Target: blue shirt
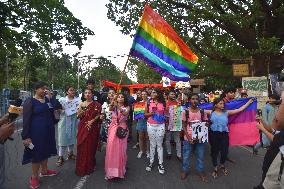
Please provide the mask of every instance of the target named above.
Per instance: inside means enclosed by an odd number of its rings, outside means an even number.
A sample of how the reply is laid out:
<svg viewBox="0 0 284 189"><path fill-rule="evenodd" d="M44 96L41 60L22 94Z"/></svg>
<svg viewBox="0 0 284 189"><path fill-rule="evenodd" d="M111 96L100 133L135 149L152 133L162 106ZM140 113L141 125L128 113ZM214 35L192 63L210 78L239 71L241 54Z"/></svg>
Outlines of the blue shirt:
<svg viewBox="0 0 284 189"><path fill-rule="evenodd" d="M213 111L211 115L211 118L210 119L212 123L210 127L210 130L213 131L225 132L229 132L228 127L228 112L222 112L221 114L217 114L217 113Z"/></svg>

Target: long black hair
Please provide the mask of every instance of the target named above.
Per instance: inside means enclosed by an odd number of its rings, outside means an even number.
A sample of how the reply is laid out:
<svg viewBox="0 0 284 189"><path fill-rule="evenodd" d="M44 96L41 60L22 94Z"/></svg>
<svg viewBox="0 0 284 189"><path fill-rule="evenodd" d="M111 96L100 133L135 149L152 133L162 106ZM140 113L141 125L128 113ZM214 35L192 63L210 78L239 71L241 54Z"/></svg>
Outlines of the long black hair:
<svg viewBox="0 0 284 189"><path fill-rule="evenodd" d="M153 91L155 91L157 94L157 100L158 102L164 104L162 105L166 106L166 103L164 98L163 93L160 89L161 88L154 88Z"/></svg>

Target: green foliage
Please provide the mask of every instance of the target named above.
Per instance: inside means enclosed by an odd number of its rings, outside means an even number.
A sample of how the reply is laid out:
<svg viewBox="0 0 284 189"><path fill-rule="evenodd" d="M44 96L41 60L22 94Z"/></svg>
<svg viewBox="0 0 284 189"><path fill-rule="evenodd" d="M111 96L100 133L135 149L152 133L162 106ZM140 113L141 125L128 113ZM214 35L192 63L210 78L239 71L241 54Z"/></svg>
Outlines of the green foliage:
<svg viewBox="0 0 284 189"><path fill-rule="evenodd" d="M30 52L40 46L49 47L51 43L55 43L60 44L64 38L66 41L66 45L75 45L81 48L84 40L86 40L88 35L94 35L94 33L89 29L83 26L80 20L74 17L72 13L64 6L64 0L32 0L28 1L24 0L5 0L0 2L0 23L1 27L0 34L0 46L5 47L8 51L12 52L17 49Z"/></svg>
<svg viewBox="0 0 284 189"><path fill-rule="evenodd" d="M130 59L127 68L128 66L128 73L130 73L132 75L136 75L138 84L139 83L160 83L161 79L161 75L155 71L151 68L149 67L143 62L136 59Z"/></svg>
<svg viewBox="0 0 284 189"><path fill-rule="evenodd" d="M31 84L38 80L44 80L57 86L61 86L65 84L69 81L74 83L72 74L76 74L76 66L70 62L70 57L62 54L62 45L75 45L79 48L81 48L88 35L95 35L91 30L83 26L80 20L74 17L72 13L65 7L63 0L4 0L0 2L0 89L6 82L6 63L8 58L9 72L9 84L13 87L20 87L26 89L30 88ZM51 52L51 45L56 47L55 52Z"/></svg>
<svg viewBox="0 0 284 189"><path fill-rule="evenodd" d="M87 77L91 78L98 82L97 85L98 86L100 80L107 80L115 83L119 83L121 77L121 73L117 67L109 60L103 57L99 57L95 62L95 66L90 67L86 72L88 72L88 76ZM130 84L133 82L126 76L128 75L124 74L122 82L122 84Z"/></svg>

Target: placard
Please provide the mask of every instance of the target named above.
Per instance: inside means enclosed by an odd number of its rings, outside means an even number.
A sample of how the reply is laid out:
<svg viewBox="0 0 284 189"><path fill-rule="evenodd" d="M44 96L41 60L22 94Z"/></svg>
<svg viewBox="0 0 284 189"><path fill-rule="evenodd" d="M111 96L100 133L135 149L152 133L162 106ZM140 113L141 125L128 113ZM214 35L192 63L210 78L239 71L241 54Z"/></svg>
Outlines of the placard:
<svg viewBox="0 0 284 189"><path fill-rule="evenodd" d="M206 122L197 122L199 123L195 123L191 125L192 129L192 140L199 140L199 143L203 143L208 142L208 127L206 126Z"/></svg>

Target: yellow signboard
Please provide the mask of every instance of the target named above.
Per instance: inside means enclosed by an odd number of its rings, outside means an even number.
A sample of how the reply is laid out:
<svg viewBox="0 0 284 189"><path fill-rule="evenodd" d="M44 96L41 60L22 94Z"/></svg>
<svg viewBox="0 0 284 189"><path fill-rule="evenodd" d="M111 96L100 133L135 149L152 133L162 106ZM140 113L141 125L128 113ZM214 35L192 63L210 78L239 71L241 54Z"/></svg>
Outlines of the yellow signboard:
<svg viewBox="0 0 284 189"><path fill-rule="evenodd" d="M236 76L249 76L249 65L247 64L233 64L233 75Z"/></svg>

